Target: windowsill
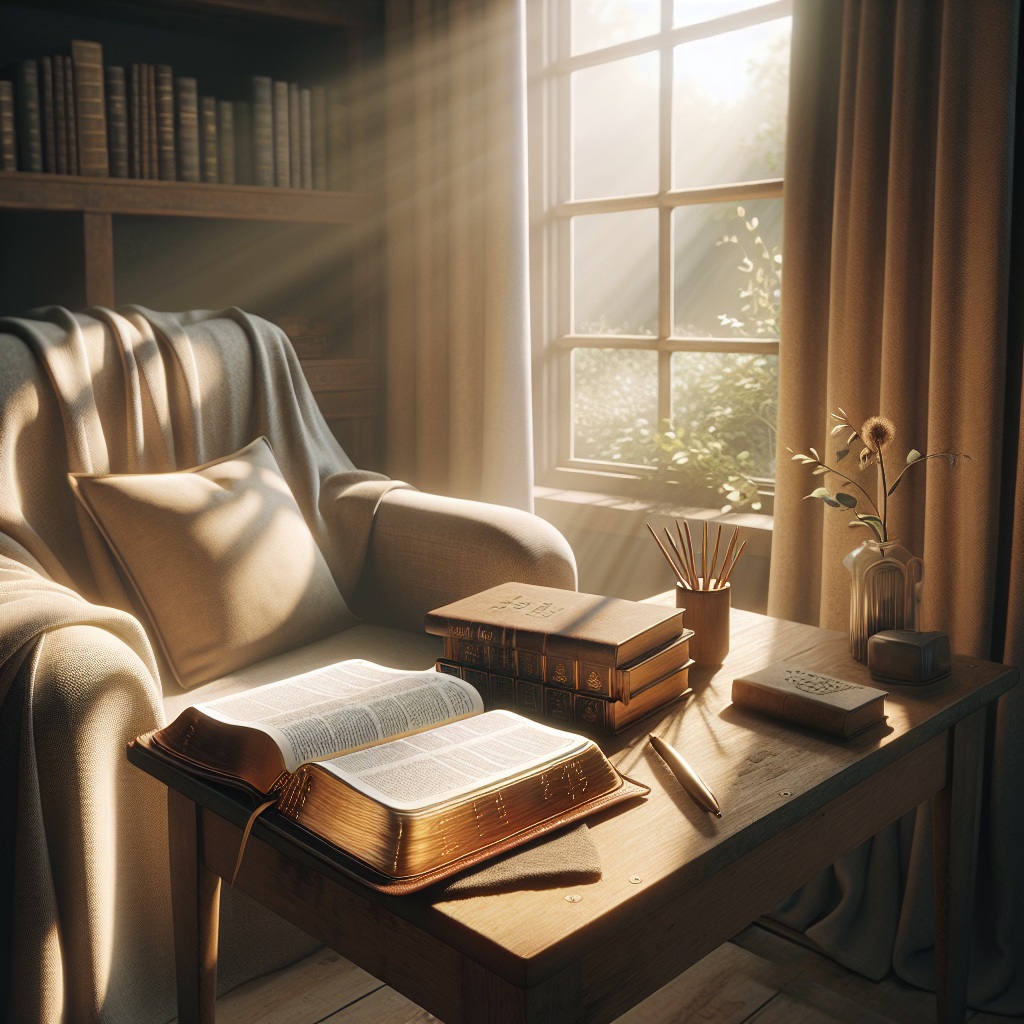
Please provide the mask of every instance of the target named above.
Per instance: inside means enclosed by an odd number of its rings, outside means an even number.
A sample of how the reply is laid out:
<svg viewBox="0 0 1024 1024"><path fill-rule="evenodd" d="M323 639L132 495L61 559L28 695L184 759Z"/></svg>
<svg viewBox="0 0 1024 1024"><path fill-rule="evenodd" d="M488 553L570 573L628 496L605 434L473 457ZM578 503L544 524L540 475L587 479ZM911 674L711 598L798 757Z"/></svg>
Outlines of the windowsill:
<svg viewBox="0 0 1024 1024"><path fill-rule="evenodd" d="M617 495L542 486L534 486L535 512L563 532L578 530L624 536L645 536L647 522L657 529L670 525L673 519L687 520L692 528L703 524L741 527L748 544L746 553L751 556L770 557L773 516L750 512L735 512L723 513L719 510L644 500Z"/></svg>

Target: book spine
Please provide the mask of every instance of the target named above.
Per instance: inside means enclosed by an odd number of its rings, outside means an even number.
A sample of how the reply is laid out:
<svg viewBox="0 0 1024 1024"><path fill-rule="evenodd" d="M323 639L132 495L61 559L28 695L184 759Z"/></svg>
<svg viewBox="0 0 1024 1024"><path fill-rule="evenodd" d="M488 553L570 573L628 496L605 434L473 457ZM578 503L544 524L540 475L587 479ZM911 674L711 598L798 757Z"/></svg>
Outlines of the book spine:
<svg viewBox="0 0 1024 1024"><path fill-rule="evenodd" d="M125 80L125 72L123 67L109 66L105 69L110 175L117 178L129 178L129 144Z"/></svg>
<svg viewBox="0 0 1024 1024"><path fill-rule="evenodd" d="M290 166L290 146L288 116L289 112L288 82L273 82L273 142L274 164L274 184L278 187L289 188L291 183Z"/></svg>
<svg viewBox="0 0 1024 1024"><path fill-rule="evenodd" d="M217 105L218 168L220 182L226 184L236 184L235 159L236 144L234 130L234 111L233 104L228 101L219 101Z"/></svg>
<svg viewBox="0 0 1024 1024"><path fill-rule="evenodd" d="M149 179L151 175L150 170L150 127L148 81L148 65L144 63L139 65L140 128L140 148L141 152L140 169L140 178Z"/></svg>
<svg viewBox="0 0 1024 1024"><path fill-rule="evenodd" d="M142 141L143 129L141 83L141 70L139 64L133 63L130 68L128 85L129 119L129 176L134 179L143 178L143 156Z"/></svg>
<svg viewBox="0 0 1024 1024"><path fill-rule="evenodd" d="M55 121L54 92L52 58L43 56L40 63L42 103L42 118L44 149L44 166L47 173L57 174L57 147Z"/></svg>
<svg viewBox="0 0 1024 1024"><path fill-rule="evenodd" d="M173 69L167 65L158 65L155 70L156 116L157 128L158 174L161 180L177 180L175 132Z"/></svg>
<svg viewBox="0 0 1024 1024"><path fill-rule="evenodd" d="M234 102L233 108L235 143L235 178L237 184L250 185L255 183L253 162L252 109L249 102Z"/></svg>
<svg viewBox="0 0 1024 1024"><path fill-rule="evenodd" d="M217 183L219 175L218 166L218 144L216 99L212 97L202 97L200 101L199 114L200 155L201 177L204 182L211 183Z"/></svg>
<svg viewBox="0 0 1024 1024"><path fill-rule="evenodd" d="M299 90L298 85L292 82L289 86L289 119L288 123L289 139L289 153L290 187L295 188L300 188L302 179L301 149L301 110Z"/></svg>
<svg viewBox="0 0 1024 1024"><path fill-rule="evenodd" d="M328 168L327 161L328 139L326 87L314 86L311 90L311 130L312 188L325 191L328 187Z"/></svg>
<svg viewBox="0 0 1024 1024"><path fill-rule="evenodd" d="M312 189L313 185L312 154L312 123L311 92L308 88L299 91L300 123L301 179L301 188L306 189Z"/></svg>
<svg viewBox="0 0 1024 1024"><path fill-rule="evenodd" d="M74 70L72 59L65 55L60 58L64 68L65 116L65 131L67 140L68 166L68 173L74 175L80 175L77 124L77 112L75 98L75 89Z"/></svg>
<svg viewBox="0 0 1024 1024"><path fill-rule="evenodd" d="M159 158L158 121L156 99L156 68L152 65L147 65L147 102L149 117L149 179L154 180L159 179Z"/></svg>
<svg viewBox="0 0 1024 1024"><path fill-rule="evenodd" d="M67 122L65 76L63 59L59 54L51 57L54 98L57 174L69 175L67 139Z"/></svg>
<svg viewBox="0 0 1024 1024"><path fill-rule="evenodd" d="M177 138L178 148L177 159L179 179L183 181L194 182L200 181L200 168L197 83L195 78L177 78Z"/></svg>
<svg viewBox="0 0 1024 1024"><path fill-rule="evenodd" d="M16 84L17 115L16 120L20 131L18 140L21 170L40 174L43 170L42 135L40 112L39 77L38 66L35 60L23 60L18 62Z"/></svg>
<svg viewBox="0 0 1024 1024"><path fill-rule="evenodd" d="M328 171L329 189L343 191L347 190L349 180L348 157L348 115L347 106L344 101L344 90L338 86L331 86L327 92L328 138Z"/></svg>
<svg viewBox="0 0 1024 1024"><path fill-rule="evenodd" d="M109 163L102 47L100 43L76 40L71 43L74 70L75 96L80 175L109 177Z"/></svg>
<svg viewBox="0 0 1024 1024"><path fill-rule="evenodd" d="M253 168L254 184L260 186L271 186L275 185L274 148L273 84L270 78L258 76L253 78L252 134Z"/></svg>
<svg viewBox="0 0 1024 1024"><path fill-rule="evenodd" d="M9 81L0 81L0 170L7 171L14 171L18 169L14 103L14 94L13 83Z"/></svg>

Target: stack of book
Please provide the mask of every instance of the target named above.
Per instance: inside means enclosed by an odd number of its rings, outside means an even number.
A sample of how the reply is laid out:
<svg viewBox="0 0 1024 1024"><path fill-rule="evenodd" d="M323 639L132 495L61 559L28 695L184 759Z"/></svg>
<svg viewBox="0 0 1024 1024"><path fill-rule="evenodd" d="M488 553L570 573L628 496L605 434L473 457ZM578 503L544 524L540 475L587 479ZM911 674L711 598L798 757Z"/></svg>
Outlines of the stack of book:
<svg viewBox="0 0 1024 1024"><path fill-rule="evenodd" d="M510 582L430 612L425 618L425 631L445 638L445 658L437 660L437 668L476 686L488 708L508 708L600 732L618 732L678 697L688 686L690 630L684 630L680 609Z"/></svg>
<svg viewBox="0 0 1024 1024"><path fill-rule="evenodd" d="M200 95L196 78L175 76L171 66L139 63L127 67L104 66L102 46L97 42L73 41L70 54L18 61L14 81L0 81L0 170L91 176L341 190L348 186L348 110L341 87L319 85L308 88L259 76L251 79L251 100L231 101Z"/></svg>

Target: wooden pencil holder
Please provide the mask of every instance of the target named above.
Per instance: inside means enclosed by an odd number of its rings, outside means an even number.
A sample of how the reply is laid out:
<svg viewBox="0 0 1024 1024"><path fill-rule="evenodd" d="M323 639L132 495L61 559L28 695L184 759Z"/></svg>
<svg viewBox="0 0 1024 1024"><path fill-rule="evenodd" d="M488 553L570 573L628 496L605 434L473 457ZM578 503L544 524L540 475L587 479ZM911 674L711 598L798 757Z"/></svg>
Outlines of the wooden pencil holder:
<svg viewBox="0 0 1024 1024"><path fill-rule="evenodd" d="M710 590L689 590L680 583L676 583L676 607L684 609L683 627L694 630L694 634L689 643L689 654L697 666L722 664L730 651L731 583L727 582L723 588Z"/></svg>

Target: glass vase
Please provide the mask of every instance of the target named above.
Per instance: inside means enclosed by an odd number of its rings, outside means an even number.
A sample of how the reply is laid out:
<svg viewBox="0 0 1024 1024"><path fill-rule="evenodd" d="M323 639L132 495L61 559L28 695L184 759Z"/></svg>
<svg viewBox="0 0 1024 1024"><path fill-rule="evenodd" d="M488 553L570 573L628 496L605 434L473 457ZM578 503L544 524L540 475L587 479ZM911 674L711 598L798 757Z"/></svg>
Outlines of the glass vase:
<svg viewBox="0 0 1024 1024"><path fill-rule="evenodd" d="M867 663L867 640L877 632L890 629L918 630L923 568L922 558L911 555L897 539L886 541L868 540L845 556L843 563L851 575L850 634L850 651L857 660Z"/></svg>

